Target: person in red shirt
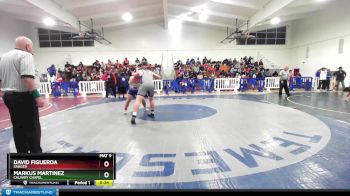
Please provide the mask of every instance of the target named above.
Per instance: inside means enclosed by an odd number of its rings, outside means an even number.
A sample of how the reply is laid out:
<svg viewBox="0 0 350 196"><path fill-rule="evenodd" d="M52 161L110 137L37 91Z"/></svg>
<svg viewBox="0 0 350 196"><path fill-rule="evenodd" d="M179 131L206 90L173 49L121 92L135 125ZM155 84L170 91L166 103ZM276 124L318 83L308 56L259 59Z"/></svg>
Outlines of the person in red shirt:
<svg viewBox="0 0 350 196"><path fill-rule="evenodd" d="M247 65L244 69L244 71L247 75L250 71L250 69Z"/></svg>
<svg viewBox="0 0 350 196"><path fill-rule="evenodd" d="M216 69L212 66L208 66L208 71L210 72L214 72L215 70Z"/></svg>
<svg viewBox="0 0 350 196"><path fill-rule="evenodd" d="M59 83L63 82L63 79L61 74L59 72L57 75L56 82L60 82Z"/></svg>

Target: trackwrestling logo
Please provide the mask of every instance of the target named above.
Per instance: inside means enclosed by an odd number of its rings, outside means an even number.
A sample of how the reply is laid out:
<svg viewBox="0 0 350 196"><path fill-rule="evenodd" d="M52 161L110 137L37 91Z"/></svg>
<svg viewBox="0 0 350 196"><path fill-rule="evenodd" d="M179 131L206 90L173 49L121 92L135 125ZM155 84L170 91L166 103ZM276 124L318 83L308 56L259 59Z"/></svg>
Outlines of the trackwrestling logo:
<svg viewBox="0 0 350 196"><path fill-rule="evenodd" d="M49 196L56 196L57 190L55 189L48 189L42 188L30 189L24 188L26 189L16 188L3 188L2 191L2 195L5 196L24 196L22 195L31 196L38 196L42 195Z"/></svg>

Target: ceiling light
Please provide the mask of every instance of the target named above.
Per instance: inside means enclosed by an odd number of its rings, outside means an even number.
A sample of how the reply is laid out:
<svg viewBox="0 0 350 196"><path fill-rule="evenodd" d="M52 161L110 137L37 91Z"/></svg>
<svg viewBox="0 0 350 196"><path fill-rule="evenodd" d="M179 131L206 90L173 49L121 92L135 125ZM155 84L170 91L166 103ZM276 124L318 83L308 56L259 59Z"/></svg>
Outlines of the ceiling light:
<svg viewBox="0 0 350 196"><path fill-rule="evenodd" d="M281 21L282 20L278 17L273 17L275 18L271 19L270 23L273 25L276 25L280 23Z"/></svg>
<svg viewBox="0 0 350 196"><path fill-rule="evenodd" d="M44 19L43 22L45 25L50 26L54 26L56 23L52 18L48 17Z"/></svg>
<svg viewBox="0 0 350 196"><path fill-rule="evenodd" d="M127 12L123 14L122 17L124 21L128 22L132 21L133 17L129 12Z"/></svg>
<svg viewBox="0 0 350 196"><path fill-rule="evenodd" d="M325 2L329 0L327 0L316 0L316 2Z"/></svg>
<svg viewBox="0 0 350 196"><path fill-rule="evenodd" d="M207 21L208 17L208 15L204 13L200 13L202 14L199 14L199 18L200 22L204 22Z"/></svg>

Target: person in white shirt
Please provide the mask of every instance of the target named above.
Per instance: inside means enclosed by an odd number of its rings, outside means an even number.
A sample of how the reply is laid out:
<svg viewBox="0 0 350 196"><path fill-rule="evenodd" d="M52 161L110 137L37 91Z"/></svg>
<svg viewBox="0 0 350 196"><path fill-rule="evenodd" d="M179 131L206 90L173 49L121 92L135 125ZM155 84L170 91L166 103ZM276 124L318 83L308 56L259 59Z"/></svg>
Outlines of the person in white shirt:
<svg viewBox="0 0 350 196"><path fill-rule="evenodd" d="M327 86L327 76L328 72L326 68L324 67L323 67L320 72L320 81L322 90L325 90Z"/></svg>

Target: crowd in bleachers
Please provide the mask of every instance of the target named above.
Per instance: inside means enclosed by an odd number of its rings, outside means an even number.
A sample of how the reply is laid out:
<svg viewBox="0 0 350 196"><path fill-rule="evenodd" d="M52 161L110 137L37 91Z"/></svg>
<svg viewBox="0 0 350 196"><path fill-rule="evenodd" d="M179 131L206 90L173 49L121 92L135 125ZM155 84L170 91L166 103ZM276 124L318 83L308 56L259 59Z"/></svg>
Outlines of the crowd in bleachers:
<svg viewBox="0 0 350 196"><path fill-rule="evenodd" d="M256 61L254 58L246 56L237 60L236 58L232 59L225 59L222 61L214 61L205 57L201 60L198 58L187 59L185 63L180 60L174 63L175 79L172 84L166 82L166 86L174 86L178 85L183 90L187 90L182 87L190 87L196 85L191 83L194 80L185 80L188 79L198 79L194 81L203 81L202 79L231 78L236 78L249 79L244 81L249 81L249 84L252 83L254 88L260 88L255 81L265 81L265 77L279 77L279 69L273 70L266 69L262 60ZM76 66L67 62L64 66L63 70L60 69L56 70L56 66L52 65L47 70L52 79L51 82L68 82L91 81L105 81L106 92L108 97L109 92L115 96L117 93L124 96L128 87L128 81L131 74L135 71L137 66L144 63L148 63L144 56L141 61L137 58L132 64L127 57L120 63L117 59L114 63L110 60L105 63L97 60L88 67L81 62ZM329 69L323 68L317 71L316 76L320 80L318 89L330 89L331 77L334 75L333 89L339 89L340 83L345 89L344 81L346 74L340 66L339 70L333 74ZM288 81L292 83L292 77L301 77L300 69L289 70L288 77ZM157 65L151 66L156 74L161 75L161 65ZM301 78L293 82L304 85ZM299 87L293 83L294 88Z"/></svg>
<svg viewBox="0 0 350 196"><path fill-rule="evenodd" d="M229 58L222 61L215 61L206 57L200 60L199 56L196 61L194 58L188 59L184 63L180 60L174 63L175 75L176 79L186 79L190 78L203 79L228 78L255 78L274 77L278 77L278 71L266 69L262 60L257 61L252 57L246 56L238 60ZM136 66L147 61L147 60L144 56L141 61L137 57L133 64L126 57L121 63L117 59L114 63L110 60L105 63L97 60L90 65L84 65L81 61L77 66L73 65L68 62L65 64L63 69L57 68L53 65L47 69L48 75L50 75L51 82L68 82L91 81L97 81L104 80L109 70L118 78L122 75L130 76L132 72L136 69ZM157 74L161 75L161 66L156 64L153 67L153 71Z"/></svg>
<svg viewBox="0 0 350 196"><path fill-rule="evenodd" d="M213 78L234 78L238 77L243 78L260 78L273 76L278 76L278 72L270 73L268 69L265 69L264 64L262 60L256 61L251 57L246 56L238 60L236 58L232 59L226 59L222 61L213 61L204 57L201 61L198 56L197 61L193 58L188 60L184 63L180 60L175 63L174 67L177 79L181 79L194 78L200 79Z"/></svg>
<svg viewBox="0 0 350 196"><path fill-rule="evenodd" d="M81 62L76 66L67 62L64 66L63 70L60 68L57 69L55 65L51 65L47 70L48 73L52 79L51 82L68 82L91 81L95 81L106 80L106 76L107 76L109 72L114 74L118 78L123 75L130 76L132 72L136 69L136 66L142 63L147 62L147 60L144 56L141 61L137 57L134 63L131 63L127 57L120 63L118 59L114 62L108 59L107 63L101 62L97 60L90 65L85 65ZM156 64L153 67L153 71L160 75L161 72L161 66Z"/></svg>
<svg viewBox="0 0 350 196"><path fill-rule="evenodd" d="M265 69L263 61L255 61L254 58L246 56L238 60L234 57L233 61L231 58L220 61L214 61L205 57L201 61L199 57L195 60L194 58L190 59L183 63L180 59L174 65L176 79L183 79L194 78L198 79L217 78L253 78L276 77L278 76L278 72ZM47 69L51 79L51 82L68 82L91 81L96 81L105 80L105 76L109 70L118 78L122 75L130 76L133 70L135 70L136 66L144 62L148 62L144 56L140 61L138 57L132 64L127 57L120 63L117 59L114 63L110 60L105 63L97 60L90 65L89 66L85 65L81 62L76 66L67 62L64 66L63 70L53 65ZM161 74L161 66L156 64L155 63L153 71L157 74Z"/></svg>

